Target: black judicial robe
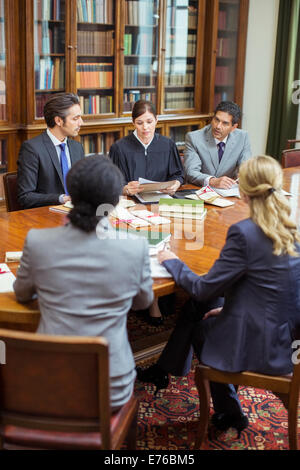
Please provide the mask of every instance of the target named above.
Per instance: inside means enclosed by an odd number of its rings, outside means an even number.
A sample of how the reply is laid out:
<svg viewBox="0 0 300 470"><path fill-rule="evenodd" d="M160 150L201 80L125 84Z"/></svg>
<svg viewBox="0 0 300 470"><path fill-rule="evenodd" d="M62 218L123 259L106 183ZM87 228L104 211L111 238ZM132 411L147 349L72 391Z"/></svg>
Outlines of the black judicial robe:
<svg viewBox="0 0 300 470"><path fill-rule="evenodd" d="M124 176L126 184L131 181L137 181L139 177L155 181L161 181L178 180L182 184L184 181L184 172L181 160L175 143L170 139L155 132L153 140L146 150L135 136L131 134L115 142L111 147L109 155L115 165L120 169Z"/></svg>

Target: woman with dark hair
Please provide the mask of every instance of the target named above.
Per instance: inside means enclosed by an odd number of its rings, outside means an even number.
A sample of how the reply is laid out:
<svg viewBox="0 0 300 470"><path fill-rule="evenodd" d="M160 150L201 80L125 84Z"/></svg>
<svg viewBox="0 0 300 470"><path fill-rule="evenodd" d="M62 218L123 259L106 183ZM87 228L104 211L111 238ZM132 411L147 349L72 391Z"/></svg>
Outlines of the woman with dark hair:
<svg viewBox="0 0 300 470"><path fill-rule="evenodd" d="M138 369L138 379L154 383L159 389L168 386L168 373L183 375L189 373L193 350L200 361L218 370L229 372L251 371L272 375L284 375L292 372L292 342L300 324L300 236L295 222L290 218L291 208L288 201L282 192L282 170L277 161L269 156L259 156L242 163L239 172L239 185L242 198L249 205L250 217L231 226L228 232L226 242L217 261L206 275L197 276L171 251L160 251L158 259L172 275L177 285L185 289L191 295L191 300L185 307L168 342L156 364L147 369ZM210 386L215 413L211 421L219 430L226 430L230 427L235 427L239 434L248 424L248 419L243 413L234 385L211 382Z"/></svg>
<svg viewBox="0 0 300 470"><path fill-rule="evenodd" d="M134 195L141 191L138 179L141 177L149 180L162 182L175 180L176 182L168 189L168 193L173 194L184 181L184 172L178 150L174 142L170 139L155 132L155 128L157 123L157 117L154 105L150 101L140 100L134 104L132 112L132 119L135 129L133 133L119 140L113 144L110 150L110 156L112 160L118 167L124 176L126 184L123 189L123 195Z"/></svg>
<svg viewBox="0 0 300 470"><path fill-rule="evenodd" d="M67 176L67 185L74 207L69 214L70 223L60 227L28 231L14 288L18 301L25 302L37 296L40 308L41 316L38 328L39 333L58 335L103 336L109 341L110 384L112 409L117 409L129 400L132 393L135 379L135 363L127 335L127 314L130 309L143 309L149 307L153 299L152 283L147 242L142 239L118 239L106 216L118 202L123 186L123 178L119 170L107 157L93 156L79 161L72 167Z"/></svg>

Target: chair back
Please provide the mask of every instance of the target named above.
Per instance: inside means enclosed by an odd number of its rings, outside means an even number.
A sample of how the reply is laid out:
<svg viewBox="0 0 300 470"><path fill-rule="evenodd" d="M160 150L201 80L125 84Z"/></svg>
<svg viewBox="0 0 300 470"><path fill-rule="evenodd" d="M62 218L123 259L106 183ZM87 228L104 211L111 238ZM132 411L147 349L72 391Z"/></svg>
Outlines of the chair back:
<svg viewBox="0 0 300 470"><path fill-rule="evenodd" d="M285 168L300 166L300 149L287 149L282 151L282 167Z"/></svg>
<svg viewBox="0 0 300 470"><path fill-rule="evenodd" d="M5 194L6 208L8 212L21 210L23 208L19 205L17 197L17 172L8 172L3 175L4 189Z"/></svg>
<svg viewBox="0 0 300 470"><path fill-rule="evenodd" d="M110 417L108 347L106 339L98 337L54 336L4 330L0 329L0 337L2 348L2 355L5 348L5 364L0 365L0 426L9 425L35 429L70 432L101 432L102 448L109 449L111 445L110 426Z"/></svg>
<svg viewBox="0 0 300 470"><path fill-rule="evenodd" d="M289 149L290 149L292 145L294 146L298 143L300 143L300 140L296 139L288 139L286 144L286 148Z"/></svg>

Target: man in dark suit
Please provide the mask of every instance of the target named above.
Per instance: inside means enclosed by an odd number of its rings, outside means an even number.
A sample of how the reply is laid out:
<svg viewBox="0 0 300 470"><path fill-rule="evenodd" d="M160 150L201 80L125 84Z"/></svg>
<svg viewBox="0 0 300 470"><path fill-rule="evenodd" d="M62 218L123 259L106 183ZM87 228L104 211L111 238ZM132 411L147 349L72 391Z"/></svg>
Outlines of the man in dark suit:
<svg viewBox="0 0 300 470"><path fill-rule="evenodd" d="M73 164L84 157L84 152L81 144L69 138L78 135L82 123L81 112L78 96L71 93L60 93L52 96L44 106L44 115L47 126L47 130L40 135L23 143L20 150L18 162L18 202L25 209L55 204L64 203L70 200L65 183L66 174Z"/></svg>

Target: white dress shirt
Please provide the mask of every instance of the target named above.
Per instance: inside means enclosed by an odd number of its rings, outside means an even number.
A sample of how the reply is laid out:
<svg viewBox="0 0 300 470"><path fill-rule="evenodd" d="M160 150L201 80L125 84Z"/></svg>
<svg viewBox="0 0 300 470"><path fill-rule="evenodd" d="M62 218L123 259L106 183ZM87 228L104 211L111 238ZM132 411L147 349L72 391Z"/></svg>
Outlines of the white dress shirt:
<svg viewBox="0 0 300 470"><path fill-rule="evenodd" d="M59 163L60 165L61 157L61 150L60 145L64 143L65 144L65 153L67 158L68 166L69 170L71 167L71 161L70 154L68 146L67 137L62 141L61 141L54 136L49 128L47 128L46 132L49 137L54 145L57 153ZM59 197L59 202L63 204L63 198L66 194L61 194Z"/></svg>

